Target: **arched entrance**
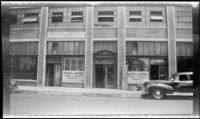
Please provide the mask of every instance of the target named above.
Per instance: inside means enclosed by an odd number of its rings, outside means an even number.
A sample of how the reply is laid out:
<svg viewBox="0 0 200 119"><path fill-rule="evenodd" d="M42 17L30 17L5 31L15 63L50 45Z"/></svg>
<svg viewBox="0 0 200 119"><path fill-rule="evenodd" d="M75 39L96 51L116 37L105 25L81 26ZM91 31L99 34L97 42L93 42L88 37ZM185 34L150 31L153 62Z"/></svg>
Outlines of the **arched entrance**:
<svg viewBox="0 0 200 119"><path fill-rule="evenodd" d="M111 52L111 51L106 50L102 50L94 54L94 69L93 67L94 72L93 87L98 88L108 88L112 89L117 88L117 57L116 53Z"/></svg>

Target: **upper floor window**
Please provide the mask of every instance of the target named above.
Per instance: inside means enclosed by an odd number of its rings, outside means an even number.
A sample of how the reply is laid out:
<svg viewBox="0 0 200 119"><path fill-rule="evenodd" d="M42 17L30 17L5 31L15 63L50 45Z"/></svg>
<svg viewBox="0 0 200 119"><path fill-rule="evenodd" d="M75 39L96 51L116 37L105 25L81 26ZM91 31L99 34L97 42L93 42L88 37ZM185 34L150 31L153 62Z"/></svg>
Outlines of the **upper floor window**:
<svg viewBox="0 0 200 119"><path fill-rule="evenodd" d="M76 12L72 12L71 15L71 22L83 22L83 12L82 11L78 11Z"/></svg>
<svg viewBox="0 0 200 119"><path fill-rule="evenodd" d="M38 23L38 13L25 13L23 21L23 23L27 24L25 23Z"/></svg>
<svg viewBox="0 0 200 119"><path fill-rule="evenodd" d="M53 12L52 15L52 23L61 22L63 22L63 12Z"/></svg>
<svg viewBox="0 0 200 119"><path fill-rule="evenodd" d="M162 11L151 11L150 14L150 21L153 22L162 22L163 20Z"/></svg>
<svg viewBox="0 0 200 119"><path fill-rule="evenodd" d="M142 20L141 11L129 11L129 22L141 22Z"/></svg>
<svg viewBox="0 0 200 119"><path fill-rule="evenodd" d="M180 23L192 23L192 11L178 11L177 14L177 21Z"/></svg>
<svg viewBox="0 0 200 119"><path fill-rule="evenodd" d="M114 20L114 12L112 11L99 11L98 14L98 22L113 22Z"/></svg>

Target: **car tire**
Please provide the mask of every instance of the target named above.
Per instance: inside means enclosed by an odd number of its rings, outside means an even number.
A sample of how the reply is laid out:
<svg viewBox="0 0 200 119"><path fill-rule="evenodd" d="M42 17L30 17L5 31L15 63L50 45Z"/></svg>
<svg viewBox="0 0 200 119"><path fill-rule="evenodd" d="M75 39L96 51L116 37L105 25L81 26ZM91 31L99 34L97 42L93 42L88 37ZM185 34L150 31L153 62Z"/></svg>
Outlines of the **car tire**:
<svg viewBox="0 0 200 119"><path fill-rule="evenodd" d="M154 99L159 99L157 100L162 99L163 99L165 95L165 93L162 89L158 88L154 88L154 90L153 88L151 93Z"/></svg>

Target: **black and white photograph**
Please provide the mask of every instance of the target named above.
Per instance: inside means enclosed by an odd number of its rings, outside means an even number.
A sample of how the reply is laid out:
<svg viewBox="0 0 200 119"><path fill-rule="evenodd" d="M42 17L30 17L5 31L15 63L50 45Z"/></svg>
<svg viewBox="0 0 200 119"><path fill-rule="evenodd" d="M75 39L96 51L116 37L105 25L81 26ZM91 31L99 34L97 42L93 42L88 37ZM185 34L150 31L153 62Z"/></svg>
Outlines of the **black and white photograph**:
<svg viewBox="0 0 200 119"><path fill-rule="evenodd" d="M2 63L3 113L3 118L199 118L199 89L200 83L199 22L199 1L92 1L1 1L1 21Z"/></svg>

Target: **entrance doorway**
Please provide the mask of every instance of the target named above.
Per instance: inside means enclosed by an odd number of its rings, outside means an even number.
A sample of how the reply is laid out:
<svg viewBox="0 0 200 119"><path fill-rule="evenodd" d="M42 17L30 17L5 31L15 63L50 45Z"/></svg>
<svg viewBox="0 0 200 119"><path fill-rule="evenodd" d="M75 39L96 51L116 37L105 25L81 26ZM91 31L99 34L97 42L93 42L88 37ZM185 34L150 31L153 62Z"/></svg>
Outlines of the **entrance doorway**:
<svg viewBox="0 0 200 119"><path fill-rule="evenodd" d="M116 87L116 68L114 64L96 64L95 67L96 84L96 88L112 88L112 89Z"/></svg>
<svg viewBox="0 0 200 119"><path fill-rule="evenodd" d="M104 77L105 79L105 74L104 65L100 64L98 65L99 64L95 65L95 69L96 81L96 88L105 88L105 82Z"/></svg>
<svg viewBox="0 0 200 119"><path fill-rule="evenodd" d="M48 86L61 86L61 75L60 77L61 73L61 68L60 64L47 64L46 76L46 80L45 85Z"/></svg>

